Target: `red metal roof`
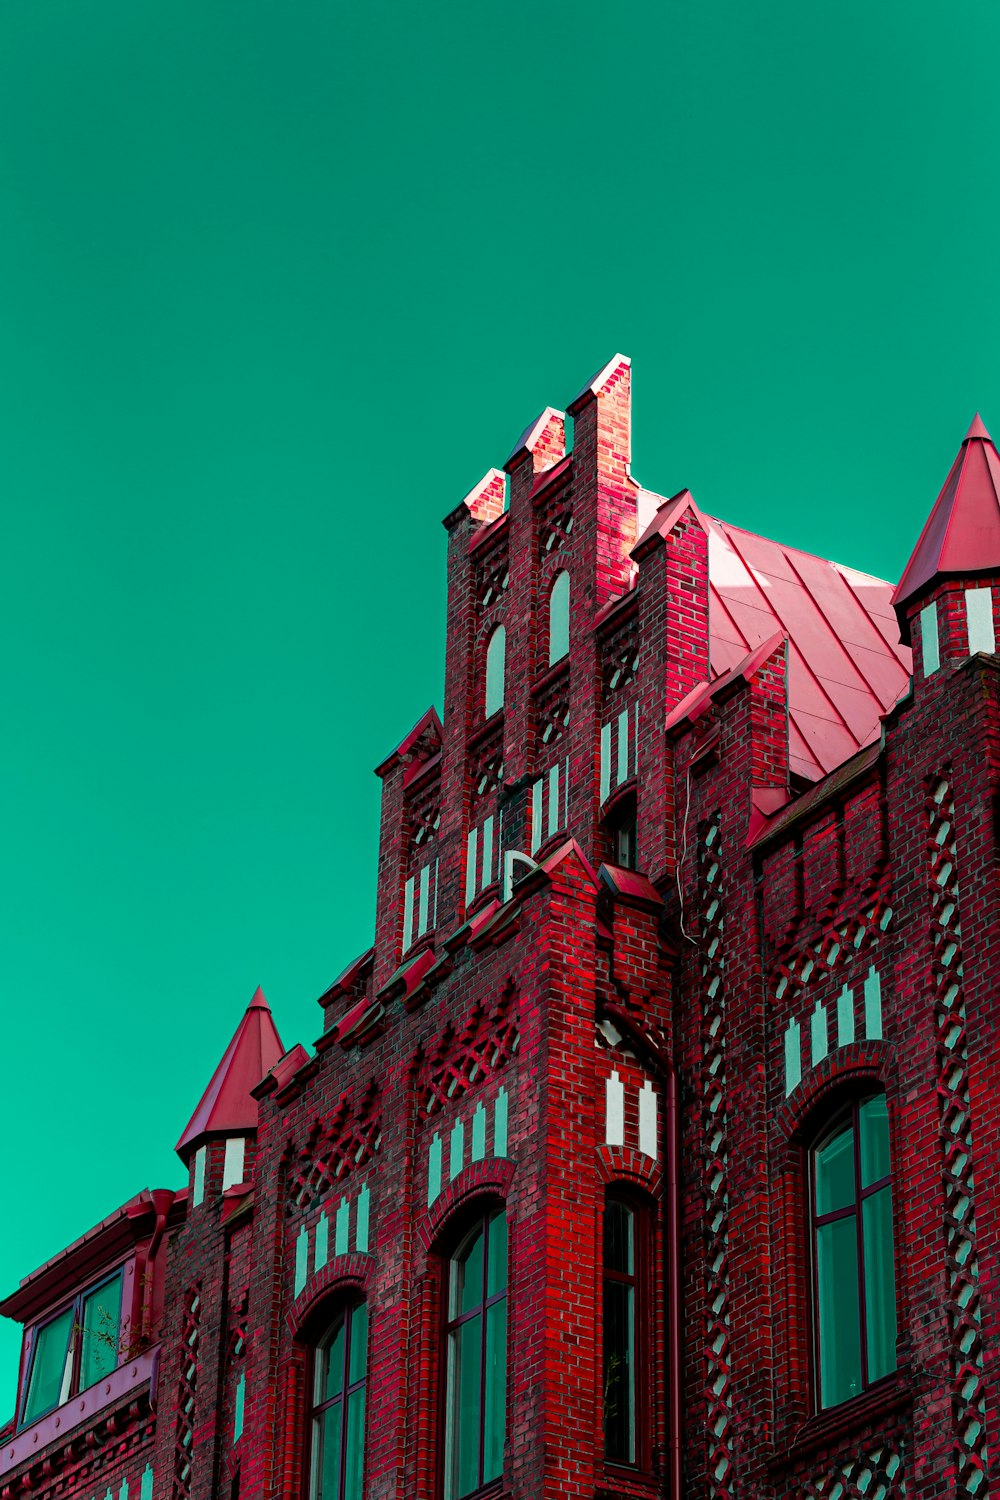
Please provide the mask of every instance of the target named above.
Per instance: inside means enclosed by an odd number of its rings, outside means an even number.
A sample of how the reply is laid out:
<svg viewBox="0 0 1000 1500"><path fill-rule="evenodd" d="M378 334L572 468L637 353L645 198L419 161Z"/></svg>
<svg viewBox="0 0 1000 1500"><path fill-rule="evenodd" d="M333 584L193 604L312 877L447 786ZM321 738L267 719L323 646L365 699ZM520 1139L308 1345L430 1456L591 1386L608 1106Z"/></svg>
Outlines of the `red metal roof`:
<svg viewBox="0 0 1000 1500"><path fill-rule="evenodd" d="M760 646L782 636L788 640L789 750L791 771L815 782L878 736L880 716L889 710L908 686L912 653L901 643L890 584L841 565L767 539L704 514L686 489L667 501L641 491L640 518L645 523L655 502L659 507L643 529L632 556L641 557L657 535L666 535L689 507L709 534L709 617L711 687L730 674L737 675ZM672 713L671 721L703 711L712 689L708 684L695 689Z"/></svg>
<svg viewBox="0 0 1000 1500"><path fill-rule="evenodd" d="M966 576L1000 567L1000 457L978 413L969 429L894 594L893 603L903 616L902 606L938 576ZM907 631L905 617L901 619L902 630Z"/></svg>
<svg viewBox="0 0 1000 1500"><path fill-rule="evenodd" d="M737 668L753 650L778 632L788 638L789 754L791 771L815 782L879 735L881 718L908 687L912 653L900 643L891 584L702 515L709 536L710 618L710 662L713 679Z"/></svg>
<svg viewBox="0 0 1000 1500"><path fill-rule="evenodd" d="M258 987L199 1104L175 1148L181 1155L198 1138L209 1133L240 1133L256 1129L258 1122L258 1105L250 1092L284 1054L284 1049L262 990Z"/></svg>

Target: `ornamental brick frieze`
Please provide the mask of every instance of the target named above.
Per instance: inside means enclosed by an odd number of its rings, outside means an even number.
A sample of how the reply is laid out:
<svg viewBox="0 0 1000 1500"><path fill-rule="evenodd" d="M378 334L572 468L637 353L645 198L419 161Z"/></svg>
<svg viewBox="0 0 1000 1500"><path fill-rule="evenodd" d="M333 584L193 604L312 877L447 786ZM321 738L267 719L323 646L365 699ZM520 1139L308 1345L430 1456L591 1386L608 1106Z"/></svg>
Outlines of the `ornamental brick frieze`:
<svg viewBox="0 0 1000 1500"><path fill-rule="evenodd" d="M516 991L509 983L494 1006L478 1004L471 1009L464 1023L457 1027L449 1022L437 1042L432 1044L418 1067L416 1085L419 1117L433 1115L503 1069L518 1050L519 1036Z"/></svg>
<svg viewBox="0 0 1000 1500"><path fill-rule="evenodd" d="M800 1493L803 1500L903 1500L907 1493L901 1443L885 1442L836 1459L822 1472L803 1481Z"/></svg>
<svg viewBox="0 0 1000 1500"><path fill-rule="evenodd" d="M174 1448L174 1468L171 1493L174 1500L186 1500L191 1491L194 1459L195 1427L198 1410L198 1389L202 1304L202 1290L200 1284L194 1284L186 1294L177 1351L177 1388Z"/></svg>
<svg viewBox="0 0 1000 1500"><path fill-rule="evenodd" d="M381 1145L382 1117L381 1093L373 1082L363 1095L344 1095L328 1119L315 1123L303 1148L289 1165L286 1201L288 1214L304 1212L353 1172L376 1158Z"/></svg>
<svg viewBox="0 0 1000 1500"><path fill-rule="evenodd" d="M984 1498L990 1492L987 1476L987 1420L983 1374L982 1313L977 1237L973 1129L970 1100L962 946L955 838L955 812L950 768L945 768L928 786L927 815L934 1021L936 1036L939 1130L944 1192L944 1235L955 1451L955 1496Z"/></svg>
<svg viewBox="0 0 1000 1500"><path fill-rule="evenodd" d="M893 914L887 884L876 892L858 911L845 915L835 924L805 943L788 947L780 958L772 960L769 976L769 991L776 1000L790 1004L797 993L840 971L851 964L885 933L889 930Z"/></svg>
<svg viewBox="0 0 1000 1500"><path fill-rule="evenodd" d="M600 643L600 656L602 688L605 701L614 697L634 680L638 671L639 653L639 610L633 605L619 617L602 635Z"/></svg>
<svg viewBox="0 0 1000 1500"><path fill-rule="evenodd" d="M735 1495L732 1371L730 1362L729 1165L726 1059L727 1048L723 883L720 814L700 824L697 851L697 896L701 992L701 1050L702 1186L705 1220L704 1242L705 1324L703 1331L704 1387L707 1450L706 1493L714 1500L726 1500Z"/></svg>

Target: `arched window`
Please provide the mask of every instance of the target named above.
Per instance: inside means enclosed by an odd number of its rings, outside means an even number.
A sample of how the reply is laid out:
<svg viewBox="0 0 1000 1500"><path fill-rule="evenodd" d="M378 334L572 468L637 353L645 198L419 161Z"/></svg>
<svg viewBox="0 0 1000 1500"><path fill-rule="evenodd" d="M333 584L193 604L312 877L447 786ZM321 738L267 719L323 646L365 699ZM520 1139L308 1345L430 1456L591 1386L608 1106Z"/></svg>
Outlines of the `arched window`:
<svg viewBox="0 0 1000 1500"><path fill-rule="evenodd" d="M506 1421L506 1346L507 1224L503 1209L486 1211L469 1230L448 1262L445 1292L446 1342L444 1461L444 1500L461 1500L502 1475Z"/></svg>
<svg viewBox="0 0 1000 1500"><path fill-rule="evenodd" d="M505 628L500 624L494 630L487 645L485 680L485 717L489 717L504 706L505 678Z"/></svg>
<svg viewBox="0 0 1000 1500"><path fill-rule="evenodd" d="M562 571L556 575L549 596L549 665L553 665L569 653L569 626L570 580L568 572Z"/></svg>
<svg viewBox="0 0 1000 1500"><path fill-rule="evenodd" d="M814 1293L814 1332L820 1408L829 1408L853 1397L896 1369L896 1295L894 1269L891 1169L886 1095L880 1093L852 1105L829 1126L811 1151L811 1187Z"/></svg>
<svg viewBox="0 0 1000 1500"><path fill-rule="evenodd" d="M311 1456L310 1500L363 1500L363 1476L366 1384L368 1341L368 1308L364 1302L341 1310L315 1348L313 1364L313 1380L310 1413Z"/></svg>
<svg viewBox="0 0 1000 1500"><path fill-rule="evenodd" d="M639 1463L643 1397L642 1372L644 1365L642 1343L646 1310L642 1305L645 1247L645 1215L635 1204L611 1192L605 1198L603 1233L603 1415L605 1457L614 1463L635 1464Z"/></svg>

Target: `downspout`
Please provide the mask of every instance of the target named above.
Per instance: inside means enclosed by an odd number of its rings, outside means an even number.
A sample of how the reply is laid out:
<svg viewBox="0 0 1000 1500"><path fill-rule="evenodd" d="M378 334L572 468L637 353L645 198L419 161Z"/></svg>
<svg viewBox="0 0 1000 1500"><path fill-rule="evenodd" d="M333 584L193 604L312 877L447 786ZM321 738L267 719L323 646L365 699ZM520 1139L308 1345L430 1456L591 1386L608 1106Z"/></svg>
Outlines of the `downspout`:
<svg viewBox="0 0 1000 1500"><path fill-rule="evenodd" d="M614 1003L603 1002L601 1007L606 1015L652 1066L664 1087L666 1115L666 1244L669 1321L667 1358L669 1391L668 1396L668 1468L670 1500L681 1500L682 1488L681 1407L682 1358L681 1353L680 1225L679 1143L677 1078L672 1062L640 1029L633 1017Z"/></svg>
<svg viewBox="0 0 1000 1500"><path fill-rule="evenodd" d="M174 1202L175 1194L172 1190L159 1189L152 1192L151 1196L156 1216L154 1228L145 1257L143 1272L144 1292L143 1296L141 1337L144 1345L150 1338L152 1327L153 1280L153 1264L165 1232L168 1213Z"/></svg>

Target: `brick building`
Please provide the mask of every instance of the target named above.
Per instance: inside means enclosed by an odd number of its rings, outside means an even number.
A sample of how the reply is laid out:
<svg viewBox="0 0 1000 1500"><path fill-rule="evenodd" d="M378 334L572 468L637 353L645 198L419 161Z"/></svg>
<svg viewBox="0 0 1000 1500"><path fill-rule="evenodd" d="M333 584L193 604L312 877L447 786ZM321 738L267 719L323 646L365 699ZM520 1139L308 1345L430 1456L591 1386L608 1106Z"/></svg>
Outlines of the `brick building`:
<svg viewBox="0 0 1000 1500"><path fill-rule="evenodd" d="M996 638L1000 563L1000 456L975 420L897 588L707 517L687 491L663 501L630 476L630 362L616 356L568 407L547 410L448 517L448 634L443 719L431 708L383 763L375 941L320 998L324 1024L313 1049L284 1047L258 991L178 1145L188 1187L140 1195L27 1279L0 1307L26 1327L14 1418L0 1433L0 1500L36 1495L88 1500L397 1500L796 1497L830 1500L1000 1495L997 1291L1000 1050L995 1046L1000 747Z"/></svg>

